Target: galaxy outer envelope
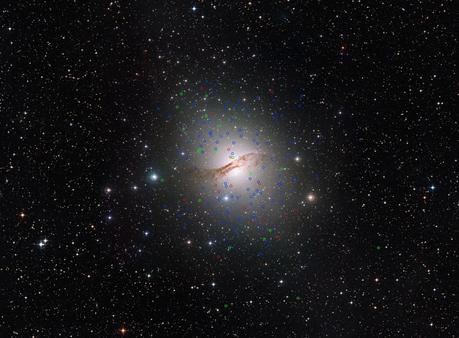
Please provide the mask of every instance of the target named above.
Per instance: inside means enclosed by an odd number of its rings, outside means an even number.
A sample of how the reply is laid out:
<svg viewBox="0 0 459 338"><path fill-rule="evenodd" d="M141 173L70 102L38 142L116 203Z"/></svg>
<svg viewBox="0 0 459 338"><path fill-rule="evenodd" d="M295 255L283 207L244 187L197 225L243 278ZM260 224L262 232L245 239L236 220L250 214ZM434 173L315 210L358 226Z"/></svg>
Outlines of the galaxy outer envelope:
<svg viewBox="0 0 459 338"><path fill-rule="evenodd" d="M256 125L241 114L235 113L230 117L216 113L213 118L199 118L199 111L195 118L191 115L189 123L183 123L181 132L179 132L176 140L182 157L180 165L184 173L180 179L180 193L196 201L197 208L214 221L267 224L278 221L283 217L283 211L294 207L299 168L292 168L291 164L295 154L289 152L287 136L270 123L264 123L262 118L258 120Z"/></svg>

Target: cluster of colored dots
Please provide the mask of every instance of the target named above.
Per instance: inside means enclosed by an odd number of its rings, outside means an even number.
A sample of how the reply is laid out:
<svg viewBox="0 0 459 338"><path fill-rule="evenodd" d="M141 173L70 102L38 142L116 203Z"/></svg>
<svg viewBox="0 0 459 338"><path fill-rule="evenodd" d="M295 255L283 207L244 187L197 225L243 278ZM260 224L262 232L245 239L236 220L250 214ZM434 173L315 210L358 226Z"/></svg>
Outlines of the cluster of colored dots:
<svg viewBox="0 0 459 338"><path fill-rule="evenodd" d="M195 204L214 217L228 216L226 220L230 224L242 213L244 221L239 224L262 221L258 215L266 215L277 210L276 205L282 205L286 202L288 188L297 184L298 180L287 177L289 169L280 162L281 156L274 159L272 154L268 160L255 161L245 166L244 155L252 153L265 154L280 146L272 143L268 129L258 125L251 130L253 122L247 120L247 127L243 127L245 118L249 116L249 112L241 114L241 110L245 107L241 100L240 110L235 111L233 104L226 104L225 109L218 114L211 111L198 110L194 134L185 139L188 148L183 151L188 156L179 158L190 162L192 168L203 169L204 174L193 181L198 187L197 193L200 197L194 197ZM206 171L227 167L220 176ZM189 126L185 125L183 135L190 135ZM270 236L265 235L262 241L268 243ZM178 96L186 96L186 91L180 91ZM201 177L210 177L201 181ZM231 165L231 161L238 161ZM208 203L217 203L213 205Z"/></svg>

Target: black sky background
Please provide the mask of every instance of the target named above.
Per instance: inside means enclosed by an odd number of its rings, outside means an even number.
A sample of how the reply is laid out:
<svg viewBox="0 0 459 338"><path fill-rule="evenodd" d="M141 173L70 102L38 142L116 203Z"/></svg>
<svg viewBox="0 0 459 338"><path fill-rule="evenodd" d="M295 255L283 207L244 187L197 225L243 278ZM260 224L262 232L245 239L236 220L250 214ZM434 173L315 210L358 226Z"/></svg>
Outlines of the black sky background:
<svg viewBox="0 0 459 338"><path fill-rule="evenodd" d="M217 337L455 337L458 333L457 301L458 171L457 130L457 22L452 1L399 3L295 1L222 1L55 2L45 1L3 3L0 18L0 106L1 154L0 158L1 284L0 334L5 337L176 336ZM281 239L273 238L266 249L258 238L236 238L230 251L227 246L205 247L209 236L224 236L217 230L206 230L206 220L192 213L189 229L182 229L176 208L179 190L171 169L174 128L179 124L183 111L190 110L203 92L232 104L242 96L257 97L289 139L294 139L307 162L304 171L318 190L318 201L280 231ZM145 169L155 165L169 176L162 186L132 194L131 185L146 186ZM112 186L114 193L107 198L104 188ZM43 249L36 245L46 237L49 241ZM194 243L191 249L184 242L191 237ZM113 223L106 220L108 212L114 215Z"/></svg>

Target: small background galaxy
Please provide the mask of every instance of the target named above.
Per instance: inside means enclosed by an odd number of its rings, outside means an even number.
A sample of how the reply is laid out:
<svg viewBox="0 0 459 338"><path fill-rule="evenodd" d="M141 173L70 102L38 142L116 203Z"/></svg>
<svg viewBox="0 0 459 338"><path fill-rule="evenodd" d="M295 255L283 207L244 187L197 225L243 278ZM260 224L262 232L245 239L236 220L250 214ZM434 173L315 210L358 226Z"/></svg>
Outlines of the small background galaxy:
<svg viewBox="0 0 459 338"><path fill-rule="evenodd" d="M5 2L0 15L0 230L1 236L0 337L458 337L458 216L457 21L452 1L389 3L374 1L193 1Z"/></svg>

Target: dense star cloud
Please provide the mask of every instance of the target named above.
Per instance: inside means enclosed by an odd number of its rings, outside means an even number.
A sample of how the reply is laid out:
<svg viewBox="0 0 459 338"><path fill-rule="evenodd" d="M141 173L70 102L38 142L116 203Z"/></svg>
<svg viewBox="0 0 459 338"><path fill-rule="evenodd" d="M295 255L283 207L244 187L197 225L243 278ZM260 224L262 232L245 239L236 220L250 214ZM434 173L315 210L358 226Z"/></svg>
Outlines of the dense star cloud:
<svg viewBox="0 0 459 338"><path fill-rule="evenodd" d="M1 284L0 337L454 337L458 335L457 285L459 181L457 139L457 26L453 1L389 3L357 1L335 2L287 0L261 1L103 1L58 3L32 0L4 3L0 18L0 182Z"/></svg>

